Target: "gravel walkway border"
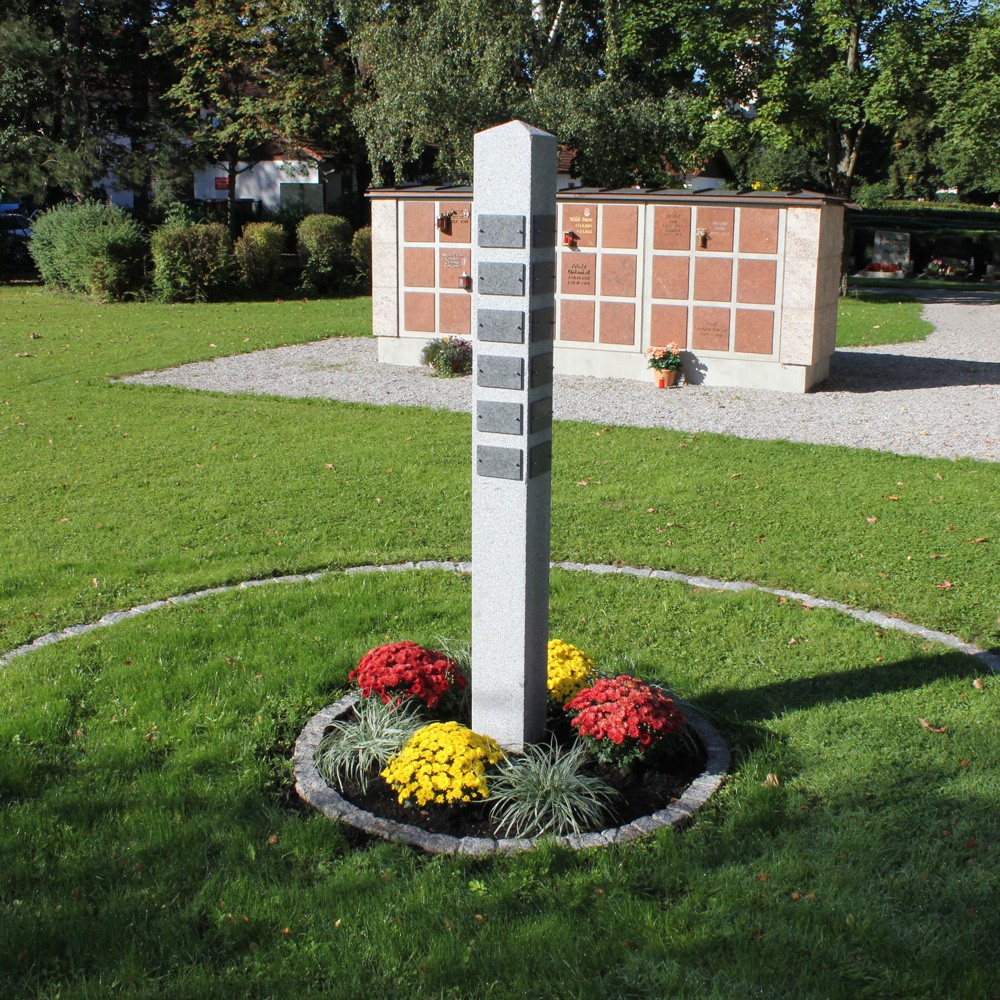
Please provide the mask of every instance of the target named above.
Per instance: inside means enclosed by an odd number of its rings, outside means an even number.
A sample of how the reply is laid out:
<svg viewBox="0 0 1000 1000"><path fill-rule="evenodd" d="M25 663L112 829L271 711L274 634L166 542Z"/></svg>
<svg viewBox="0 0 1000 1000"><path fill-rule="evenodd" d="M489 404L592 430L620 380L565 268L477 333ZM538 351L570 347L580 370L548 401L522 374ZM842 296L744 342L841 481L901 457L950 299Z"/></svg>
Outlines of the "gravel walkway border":
<svg viewBox="0 0 1000 1000"><path fill-rule="evenodd" d="M964 302L927 302L923 313L936 329L923 343L837 350L832 359L830 378L814 392L803 395L748 388L691 386L659 391L648 381L555 376L554 415L557 420L585 421L603 426L629 426L730 434L738 437L836 445L928 457L1000 460L1000 305ZM122 382L223 392L321 398L381 405L419 406L463 412L471 410L471 379L432 377L427 370L379 364L373 338L341 338L224 358L126 377Z"/></svg>

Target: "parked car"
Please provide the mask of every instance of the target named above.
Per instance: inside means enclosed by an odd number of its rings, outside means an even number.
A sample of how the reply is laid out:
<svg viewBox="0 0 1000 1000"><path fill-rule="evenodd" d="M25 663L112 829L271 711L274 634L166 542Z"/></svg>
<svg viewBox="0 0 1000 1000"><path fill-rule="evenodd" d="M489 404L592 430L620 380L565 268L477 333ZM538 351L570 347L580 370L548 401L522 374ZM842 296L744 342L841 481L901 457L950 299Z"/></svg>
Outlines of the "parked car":
<svg viewBox="0 0 1000 1000"><path fill-rule="evenodd" d="M0 214L0 246L2 246L2 256L10 263L17 267L21 267L30 263L31 258L28 250L28 246L32 233L30 220L24 215L17 213Z"/></svg>

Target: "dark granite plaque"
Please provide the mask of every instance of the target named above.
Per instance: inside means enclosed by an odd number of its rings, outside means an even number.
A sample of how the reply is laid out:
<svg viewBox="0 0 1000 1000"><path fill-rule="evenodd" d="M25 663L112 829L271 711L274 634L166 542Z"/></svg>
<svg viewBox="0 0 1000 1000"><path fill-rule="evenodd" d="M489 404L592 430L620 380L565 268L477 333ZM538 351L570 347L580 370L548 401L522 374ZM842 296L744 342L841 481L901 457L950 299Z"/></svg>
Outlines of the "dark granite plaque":
<svg viewBox="0 0 1000 1000"><path fill-rule="evenodd" d="M482 387L520 390L524 389L524 367L522 358L486 355L478 357L477 368L477 385Z"/></svg>
<svg viewBox="0 0 1000 1000"><path fill-rule="evenodd" d="M521 480L523 476L523 451L520 449L481 445L477 447L476 460L476 471L479 476L513 480Z"/></svg>
<svg viewBox="0 0 1000 1000"><path fill-rule="evenodd" d="M556 242L556 215L532 216L532 247L554 247Z"/></svg>
<svg viewBox="0 0 1000 1000"><path fill-rule="evenodd" d="M551 471L552 455L552 445L551 441L545 441L530 449L529 456L529 478L533 478Z"/></svg>
<svg viewBox="0 0 1000 1000"><path fill-rule="evenodd" d="M552 384L553 374L553 356L551 352L530 357L530 365L529 388L535 388Z"/></svg>
<svg viewBox="0 0 1000 1000"><path fill-rule="evenodd" d="M478 313L478 340L486 342L515 343L519 344L524 342L524 312L510 310L480 309Z"/></svg>
<svg viewBox="0 0 1000 1000"><path fill-rule="evenodd" d="M525 217L514 215L479 215L478 220L478 246L489 248L508 248L521 249L525 247Z"/></svg>
<svg viewBox="0 0 1000 1000"><path fill-rule="evenodd" d="M497 263L479 262L479 293L486 295L502 295L521 296L525 294L525 268L524 264L506 263Z"/></svg>
<svg viewBox="0 0 1000 1000"><path fill-rule="evenodd" d="M555 311L551 306L547 308L532 310L530 314L529 341L533 343L538 343L553 339L554 335Z"/></svg>
<svg viewBox="0 0 1000 1000"><path fill-rule="evenodd" d="M480 400L477 404L477 426L480 431L499 434L518 435L523 434L523 407L521 403L503 402Z"/></svg>
<svg viewBox="0 0 1000 1000"><path fill-rule="evenodd" d="M536 433L550 429L552 425L553 402L551 396L547 396L530 404L529 411L529 433Z"/></svg>
<svg viewBox="0 0 1000 1000"><path fill-rule="evenodd" d="M531 292L536 295L552 295L555 290L555 261L545 261L531 264L532 287Z"/></svg>

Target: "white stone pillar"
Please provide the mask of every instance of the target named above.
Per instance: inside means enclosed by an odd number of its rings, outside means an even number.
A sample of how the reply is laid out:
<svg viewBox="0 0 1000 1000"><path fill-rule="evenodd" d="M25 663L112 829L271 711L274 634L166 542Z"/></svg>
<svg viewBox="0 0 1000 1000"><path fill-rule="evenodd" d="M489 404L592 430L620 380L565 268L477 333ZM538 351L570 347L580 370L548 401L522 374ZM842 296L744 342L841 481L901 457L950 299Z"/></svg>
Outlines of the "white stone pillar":
<svg viewBox="0 0 1000 1000"><path fill-rule="evenodd" d="M555 137L517 120L476 134L474 154L473 261L473 321L474 347L472 521L473 588L472 607L472 728L513 750L541 739L545 723L550 541L552 365L554 314L557 143Z"/></svg>

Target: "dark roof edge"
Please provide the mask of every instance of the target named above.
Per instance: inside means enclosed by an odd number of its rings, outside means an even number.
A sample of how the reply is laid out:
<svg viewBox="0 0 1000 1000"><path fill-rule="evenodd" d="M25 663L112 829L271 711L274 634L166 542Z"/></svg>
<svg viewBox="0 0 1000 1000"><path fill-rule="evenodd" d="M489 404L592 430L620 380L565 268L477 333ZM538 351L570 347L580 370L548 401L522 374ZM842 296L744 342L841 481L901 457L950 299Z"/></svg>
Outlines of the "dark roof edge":
<svg viewBox="0 0 1000 1000"><path fill-rule="evenodd" d="M557 201L567 202L593 200L610 201L680 201L697 204L724 204L821 207L825 205L839 205L850 207L844 197L803 190L784 192L769 192L753 191L739 192L717 189L695 192L679 189L619 189L573 188L557 191ZM370 189L365 195L372 199L397 199L401 198L430 199L454 198L468 200L473 194L472 186L448 186L414 185L414 186Z"/></svg>

